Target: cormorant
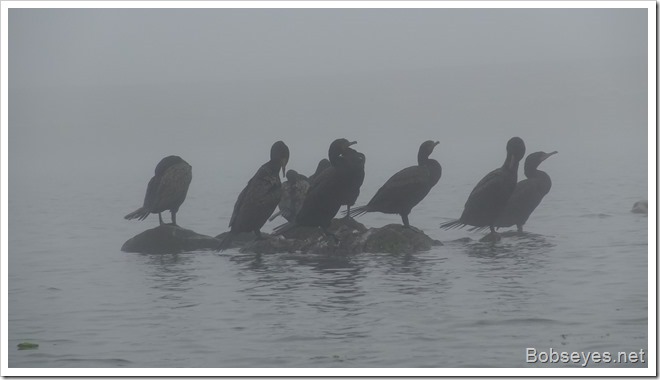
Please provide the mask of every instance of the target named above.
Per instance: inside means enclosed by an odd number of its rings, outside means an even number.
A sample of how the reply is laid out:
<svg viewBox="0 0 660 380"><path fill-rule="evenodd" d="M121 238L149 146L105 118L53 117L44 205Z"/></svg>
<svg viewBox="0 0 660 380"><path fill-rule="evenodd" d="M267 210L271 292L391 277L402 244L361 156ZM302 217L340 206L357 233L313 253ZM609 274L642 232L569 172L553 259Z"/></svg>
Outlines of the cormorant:
<svg viewBox="0 0 660 380"><path fill-rule="evenodd" d="M418 151L418 165L405 168L401 170L388 179L380 188L367 205L353 209L350 216L359 216L368 212L378 212L400 215L404 226L416 230L409 223L408 216L412 209L428 194L431 189L440 179L442 172L441 165L435 160L428 157L439 142L428 140L421 144Z"/></svg>
<svg viewBox="0 0 660 380"><path fill-rule="evenodd" d="M159 221L160 225L164 225L161 213L170 209L172 224L176 226L176 214L179 208L184 201L192 178L192 167L185 161L181 157L172 155L164 158L157 164L154 175L149 182L142 207L124 217L126 220L136 219L143 220L151 213L157 213L159 217Z"/></svg>
<svg viewBox="0 0 660 380"><path fill-rule="evenodd" d="M289 156L289 149L283 141L277 141L272 145L270 153L270 160L261 166L239 195L237 200L229 223L230 231L218 246L218 250L223 250L228 246L235 235L242 232L254 232L257 238L261 238L260 230L279 203L282 191L279 175L280 168L284 177Z"/></svg>
<svg viewBox="0 0 660 380"><path fill-rule="evenodd" d="M504 210L495 223L495 227L509 227L516 224L518 232L523 232L523 226L526 222L531 214L551 188L552 184L550 176L546 173L537 169L544 160L557 153L557 150L550 153L536 152L528 155L525 161L524 168L524 172L527 179L518 182L513 193L509 199Z"/></svg>
<svg viewBox="0 0 660 380"><path fill-rule="evenodd" d="M301 207L310 185L308 178L291 169L287 171L286 176L287 180L282 185L282 195L279 204L279 211L271 216L268 221L274 220L277 216L281 215L288 221L294 221L297 214Z"/></svg>
<svg viewBox="0 0 660 380"><path fill-rule="evenodd" d="M348 181L341 191L341 204L347 206L345 213L346 218L350 217L351 211L351 206L354 205L360 193L360 188L364 181L365 173L365 163L366 159L365 155L351 148L347 148L343 155L345 159L348 176Z"/></svg>
<svg viewBox="0 0 660 380"><path fill-rule="evenodd" d="M519 162L525 154L525 146L523 140L518 137L512 137L507 144L507 155L504 163L501 167L490 172L477 184L470 194L465 204L461 217L457 220L442 224L440 228L447 229L466 226L474 226L471 230L475 230L489 227L492 235L497 236L494 227L494 223L503 210L516 185Z"/></svg>
<svg viewBox="0 0 660 380"><path fill-rule="evenodd" d="M322 171L314 180L311 184L304 201L302 207L298 213L294 222L289 222L275 228L274 233L279 235L297 226L311 226L320 227L326 235L335 237L327 230L342 204L340 195L343 190L350 182L351 171L349 167L349 163L344 155L351 145L357 142L350 142L345 138L334 140L330 145L328 153L331 167Z"/></svg>

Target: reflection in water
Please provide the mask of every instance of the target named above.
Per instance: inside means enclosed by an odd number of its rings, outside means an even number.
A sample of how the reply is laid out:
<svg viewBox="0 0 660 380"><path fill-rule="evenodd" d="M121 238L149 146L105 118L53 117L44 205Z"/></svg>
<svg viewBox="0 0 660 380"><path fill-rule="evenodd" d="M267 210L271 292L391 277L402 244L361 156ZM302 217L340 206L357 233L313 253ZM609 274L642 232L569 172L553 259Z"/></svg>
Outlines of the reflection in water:
<svg viewBox="0 0 660 380"><path fill-rule="evenodd" d="M471 242L466 244L464 251L474 262L470 269L474 274L475 278L483 282L483 286L478 287L478 291L482 292L492 298L501 300L503 309L512 312L524 311L531 298L546 292L545 287L536 288L538 275L543 272L544 267L550 259L549 255L553 250L555 244L542 235L525 232L521 234L514 232L505 232L499 242Z"/></svg>
<svg viewBox="0 0 660 380"><path fill-rule="evenodd" d="M196 269L192 267L194 254L180 253L182 254L141 254L148 266L146 273L147 278L153 282L152 288L159 291L160 299L176 301L174 308L197 306L197 304L186 301L185 293L193 288L192 284L198 277Z"/></svg>

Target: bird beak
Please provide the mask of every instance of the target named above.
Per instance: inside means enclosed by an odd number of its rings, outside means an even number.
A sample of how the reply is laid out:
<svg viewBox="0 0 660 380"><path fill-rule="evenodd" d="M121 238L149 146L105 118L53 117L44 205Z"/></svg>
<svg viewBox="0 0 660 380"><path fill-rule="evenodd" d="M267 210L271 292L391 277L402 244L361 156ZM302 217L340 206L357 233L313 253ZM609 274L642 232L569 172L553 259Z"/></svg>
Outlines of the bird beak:
<svg viewBox="0 0 660 380"><path fill-rule="evenodd" d="M548 153L542 157L541 162L545 160L551 156L558 153L557 151L553 151L553 152Z"/></svg>
<svg viewBox="0 0 660 380"><path fill-rule="evenodd" d="M351 141L353 142L349 142L348 145L349 146L356 144L357 144L357 141Z"/></svg>
<svg viewBox="0 0 660 380"><path fill-rule="evenodd" d="M437 146L439 143L439 141L435 141L434 146Z"/></svg>
<svg viewBox="0 0 660 380"><path fill-rule="evenodd" d="M288 159L285 158L281 160L282 166L282 177L285 178L286 168L286 164L288 163Z"/></svg>

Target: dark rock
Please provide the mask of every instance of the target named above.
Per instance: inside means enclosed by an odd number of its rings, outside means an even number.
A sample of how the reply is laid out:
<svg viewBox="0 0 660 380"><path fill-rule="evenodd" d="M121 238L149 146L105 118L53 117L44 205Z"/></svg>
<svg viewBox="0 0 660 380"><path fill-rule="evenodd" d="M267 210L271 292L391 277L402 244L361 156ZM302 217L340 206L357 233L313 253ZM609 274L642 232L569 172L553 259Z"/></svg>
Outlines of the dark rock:
<svg viewBox="0 0 660 380"><path fill-rule="evenodd" d="M639 201L635 202L631 211L631 212L635 213L648 214L648 201L642 200L644 201Z"/></svg>
<svg viewBox="0 0 660 380"><path fill-rule="evenodd" d="M497 242L501 240L502 238L501 234L497 233L494 233L490 232L479 240L479 242Z"/></svg>
<svg viewBox="0 0 660 380"><path fill-rule="evenodd" d="M422 232L417 232L398 224L391 224L378 228L373 228L368 231L363 238L364 242L363 251L377 253L409 253L430 250L432 246L442 245L442 243L432 239Z"/></svg>
<svg viewBox="0 0 660 380"><path fill-rule="evenodd" d="M244 246L247 244L257 240L256 235L252 232L241 232L234 236L226 248L239 248ZM229 232L229 231L220 234L215 237L218 241L222 241ZM271 235L262 232L262 237L265 239L270 237Z"/></svg>
<svg viewBox="0 0 660 380"><path fill-rule="evenodd" d="M284 236L276 237L269 236L260 240L250 240L242 246L241 252L266 253L289 252L287 253L297 252L319 254L349 254L365 252L380 253L407 253L428 250L433 246L443 245L438 241L432 239L423 233L414 231L397 224L392 224L379 228L368 229L362 224L352 219L341 218L333 220L329 230L337 237L338 241L324 235L320 229L309 227L298 227L286 232Z"/></svg>
<svg viewBox="0 0 660 380"><path fill-rule="evenodd" d="M218 239L208 236L199 234L191 230L185 229L178 226L166 224L168 225L161 225L155 228L147 230L126 241L120 250L126 252L149 253L175 253L199 250L204 249L214 249L219 243Z"/></svg>

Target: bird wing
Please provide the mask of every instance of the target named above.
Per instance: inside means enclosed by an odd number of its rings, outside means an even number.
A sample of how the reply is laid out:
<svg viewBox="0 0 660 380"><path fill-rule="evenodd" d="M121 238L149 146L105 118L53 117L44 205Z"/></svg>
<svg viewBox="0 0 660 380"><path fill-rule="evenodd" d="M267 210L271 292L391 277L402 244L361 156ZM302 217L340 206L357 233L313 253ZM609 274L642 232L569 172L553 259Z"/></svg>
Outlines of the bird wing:
<svg viewBox="0 0 660 380"><path fill-rule="evenodd" d="M232 227L239 213L239 211L244 200L249 187L250 187L250 182L252 181L251 179L243 190L242 190L237 199L234 206L232 215L230 220L229 227Z"/></svg>
<svg viewBox="0 0 660 380"><path fill-rule="evenodd" d="M156 212L160 212L166 210L177 209L184 201L190 184L192 179L192 175L191 166L184 162L182 162L166 169L159 181L157 191L157 195L156 199L152 205Z"/></svg>
<svg viewBox="0 0 660 380"><path fill-rule="evenodd" d="M421 201L431 188L428 185L430 177L428 169L424 167L416 166L412 166L401 170L388 179L379 189L368 204L370 209L374 206L374 210L381 211L379 208L385 207L384 211L388 211L388 205L397 206L401 207L402 203L407 204L402 208L412 207ZM392 210L389 212L396 212L396 210Z"/></svg>
<svg viewBox="0 0 660 380"><path fill-rule="evenodd" d="M239 196L235 204L229 226L232 227L236 221L237 217L242 213L248 215L252 215L254 210L262 210L266 208L270 210L266 218L271 215L280 200L281 194L281 184L276 176L274 177L262 172L266 170L263 165L250 180ZM257 211L260 215L262 213Z"/></svg>
<svg viewBox="0 0 660 380"><path fill-rule="evenodd" d="M159 184L159 179L155 176L150 179L148 185L143 204L143 208L151 212L152 209L157 197L157 192Z"/></svg>
<svg viewBox="0 0 660 380"><path fill-rule="evenodd" d="M498 168L487 174L475 187L470 194L465 204L464 210L460 220L463 223L475 226L483 226L493 222L504 206L515 186L515 178L511 176L500 168ZM508 180L513 179L513 181Z"/></svg>
<svg viewBox="0 0 660 380"><path fill-rule="evenodd" d="M524 224L534 210L540 203L545 194L540 190L538 184L534 180L526 179L517 183L515 190L508 200L504 210L498 219L497 226L506 227L516 224Z"/></svg>
<svg viewBox="0 0 660 380"><path fill-rule="evenodd" d="M337 196L336 168L330 167L319 174L311 183L304 200L301 208L296 218L297 223L304 225L316 225L322 218L324 223L328 216L332 219L336 214L340 206L340 201Z"/></svg>

